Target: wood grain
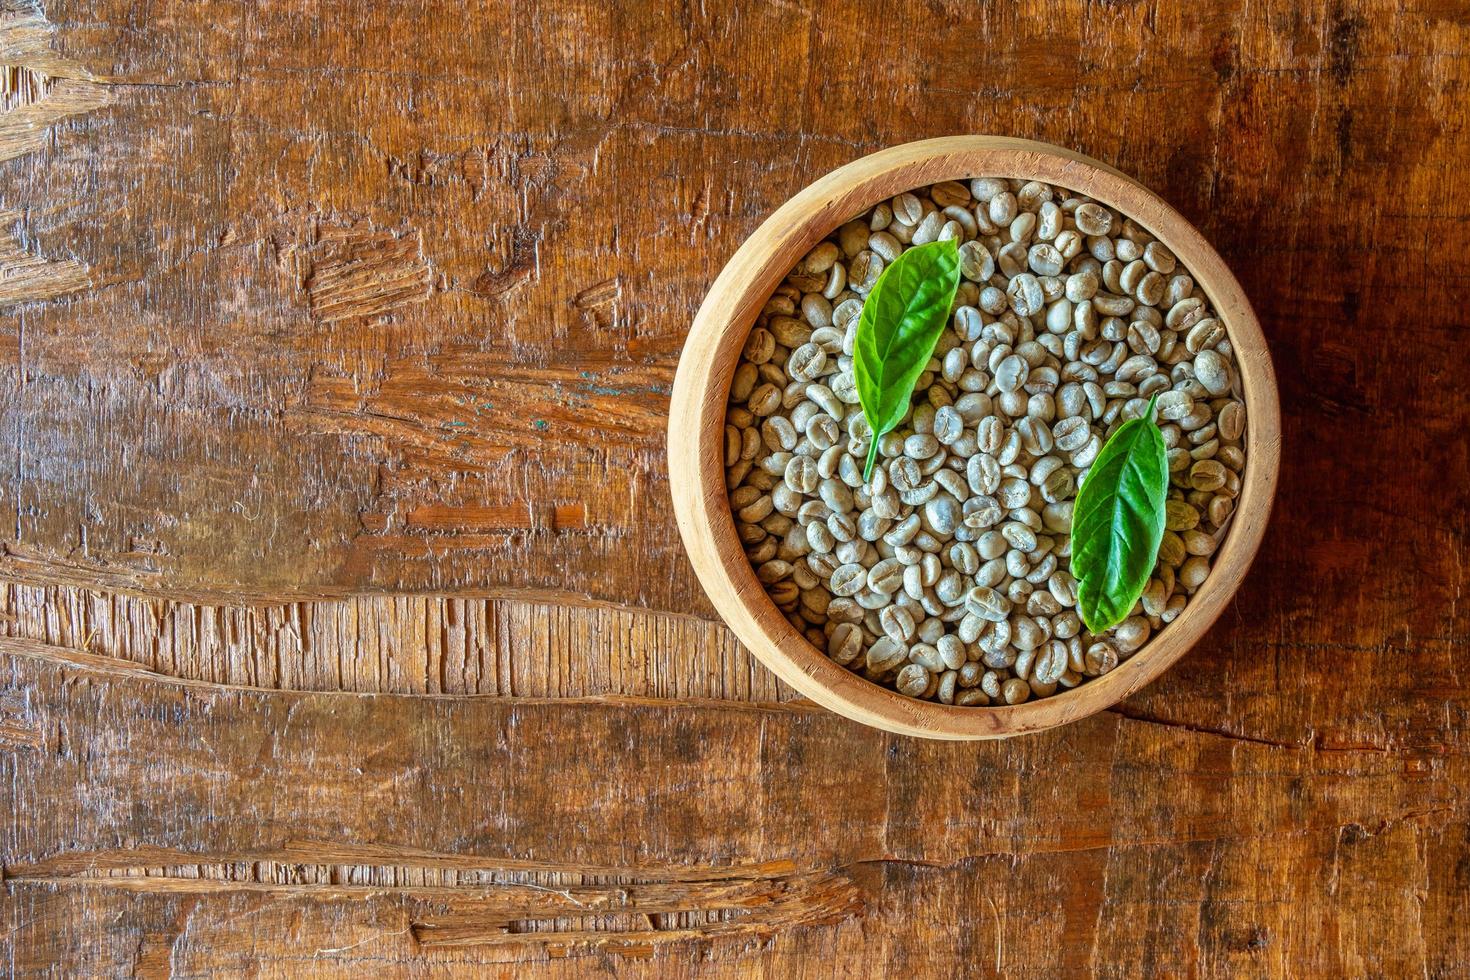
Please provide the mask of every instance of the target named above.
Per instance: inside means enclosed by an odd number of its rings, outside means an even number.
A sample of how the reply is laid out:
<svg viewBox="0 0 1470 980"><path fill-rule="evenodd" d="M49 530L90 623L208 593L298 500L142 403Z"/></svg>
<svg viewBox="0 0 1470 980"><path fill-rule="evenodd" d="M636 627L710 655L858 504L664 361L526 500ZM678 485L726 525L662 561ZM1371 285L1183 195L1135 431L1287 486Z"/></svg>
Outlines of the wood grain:
<svg viewBox="0 0 1470 980"><path fill-rule="evenodd" d="M33 641L0 651L0 970L21 975L582 975L898 975L1461 976L1470 959L1466 545L1470 540L1470 401L1458 395L1470 348L1464 324L1470 220L1456 181L1469 152L1470 16L1449 0L936 3L647 5L351 4L0 2L0 296L0 633ZM717 270L769 212L820 173L886 145L962 132L1006 132L1070 146L1134 174L1197 225L1238 276L1262 322L1281 381L1284 450L1278 503L1258 561L1223 618L1187 658L1127 701L1077 725L1003 745L929 746L867 732L796 699L719 627L678 548L661 453L674 365L693 313ZM787 889L798 900L737 935L704 934L701 924L740 918L722 901ZM584 938L426 946L414 923L496 938L509 910L530 930ZM559 900L541 887L607 902L606 918L539 918ZM680 908L643 922L630 907L668 884ZM159 674L272 690L180 688Z"/></svg>
<svg viewBox="0 0 1470 980"><path fill-rule="evenodd" d="M272 605L214 605L52 586L8 585L0 589L0 634L123 661L165 675L235 686L305 690L418 694L479 694L538 698L617 697L775 702L797 697L764 668L721 626L687 616L642 613L607 606L534 603L516 600L394 595Z"/></svg>
<svg viewBox="0 0 1470 980"><path fill-rule="evenodd" d="M6 833L7 929L19 964L60 962L83 972L120 955L125 969L156 934L178 955L223 968L260 956L276 972L301 966L303 944L246 943L235 917L253 918L249 934L280 935L294 919L314 922L299 939L328 956L323 971L390 955L401 967L440 948L474 944L479 961L543 961L558 946L587 956L650 956L650 972L679 970L702 948L733 972L770 942L770 969L843 948L850 972L872 957L933 967L988 958L997 934L1012 963L1172 970L1190 962L1178 936L1205 936L1209 955L1252 969L1287 964L1305 970L1391 972L1455 952L1423 922L1465 912L1463 880L1433 872L1464 843L1466 752L1463 730L1447 731L1427 776L1419 749L1266 744L1107 714L1023 741L970 746L878 736L826 712L753 712L735 707L529 703L485 698L253 692L111 675L11 640L5 685L10 727L38 734L0 757L15 818ZM593 909L636 910L650 881L649 909L711 914L698 924L590 923L554 895L525 895L506 881L564 890ZM71 916L114 923L99 941L61 950L48 937ZM1291 909L1318 909L1338 931L1336 944L1319 943L1316 923ZM914 934L912 922L953 923L949 939ZM1380 943L1375 937L1407 926L1419 943ZM543 922L520 939L504 925ZM310 865L283 883L278 865ZM1076 778L1045 778L1063 766Z"/></svg>
<svg viewBox="0 0 1470 980"><path fill-rule="evenodd" d="M1282 365L1352 406L1369 364L1410 404L1437 391L1391 325L1407 321L1406 281L1449 284L1412 314L1412 331L1447 364L1464 355L1452 249L1425 247L1462 227L1460 202L1442 195L1441 163L1466 151L1456 91L1464 29L1448 6L1215 4L1164 13L1151 4L1073 5L1044 0L992 9L956 5L875 53L863 38L888 34L884 6L840 7L526 12L493 7L471 20L432 4L391 11L345 5L309 14L290 4L185 4L168 16L134 19L97 0L47 7L56 35L20 63L80 65L109 102L58 123L44 153L26 153L0 171L0 199L26 216L15 231L33 257L86 267L89 290L20 303L0 334L7 424L17 463L4 474L8 573L19 577L206 596L310 597L368 588L473 593L499 588L561 590L664 609L710 611L676 545L660 451L673 365L694 309L715 272L764 215L817 175L873 149L925 135L980 130L1043 137L1111 162L1158 191L1201 229L1243 281ZM353 320L323 289L370 273L394 285ZM1311 431L1324 456L1340 460L1358 432L1342 416ZM1364 346L1323 329L1352 311L1377 327ZM422 507L462 509L464 520L414 521ZM581 504L579 526L558 526L555 508ZM540 39L525 45L490 44L504 29ZM1348 462L1341 484L1362 485L1367 463ZM873 85L885 88L884 112L867 111ZM1287 435L1310 418L1289 404ZM770 37L757 56L737 38ZM578 44L556 44L574 22Z"/></svg>

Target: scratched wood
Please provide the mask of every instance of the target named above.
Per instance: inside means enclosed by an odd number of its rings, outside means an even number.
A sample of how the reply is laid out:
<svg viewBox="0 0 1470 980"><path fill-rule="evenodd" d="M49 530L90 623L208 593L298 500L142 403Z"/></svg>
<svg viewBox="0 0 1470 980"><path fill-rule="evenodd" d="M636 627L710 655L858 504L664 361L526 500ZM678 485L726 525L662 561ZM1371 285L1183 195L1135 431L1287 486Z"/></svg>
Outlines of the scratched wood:
<svg viewBox="0 0 1470 980"><path fill-rule="evenodd" d="M62 587L13 584L0 588L0 634L113 657L173 676L233 685L300 690L557 697L625 696L763 701L790 700L797 695L762 667L721 625L687 616L655 615L606 606L578 606L505 600L395 595L273 605L207 605Z"/></svg>
<svg viewBox="0 0 1470 980"><path fill-rule="evenodd" d="M1470 545L1470 400L1457 395L1470 358L1467 200L1457 179L1470 155L1470 8L1453 0L929 4L457 5L0 0L0 522L0 964L16 975L377 974L885 975L1462 976L1470 962L1470 830L1465 549ZM995 747L932 745L867 732L792 697L715 622L676 544L662 460L668 388L689 318L723 260L775 205L829 168L896 141L977 130L1065 143L1138 176L1197 224L1235 270L1260 315L1281 379L1285 448L1274 524L1239 599L1200 646L1154 685L1101 717Z"/></svg>
<svg viewBox="0 0 1470 980"><path fill-rule="evenodd" d="M992 972L992 949L1021 973L1095 966L1103 972L1198 969L1394 975L1451 965L1467 952L1456 926L1470 910L1462 785L1469 774L1463 725L1441 732L1437 752L1265 743L1107 714L1031 739L976 747L874 734L813 706L627 704L248 691L120 673L114 662L11 639L4 687L4 777L13 811L5 836L8 940L15 963L107 974L139 969L157 944L180 974L263 958L270 971L542 961L550 954L652 957L649 975L666 976L708 955L733 976L761 961L775 975L837 959L849 976L878 961L951 973L962 964ZM75 922L107 921L107 935L79 945L65 938ZM59 789L86 802L61 818L50 804ZM628 923L640 911L685 919Z"/></svg>
<svg viewBox="0 0 1470 980"><path fill-rule="evenodd" d="M1283 472L1283 511L1303 548L1373 538L1381 467L1356 447L1364 416L1443 412L1444 373L1466 357L1459 250L1467 216L1463 195L1446 194L1445 170L1467 156L1463 4L1417 3L941 4L919 19L876 5L509 6L466 18L458 5L181 3L143 15L127 0L50 3L43 18L11 15L0 51L61 84L25 108L31 125L0 132L0 201L12 213L0 262L26 269L2 298L16 305L0 329L7 434L16 462L0 476L7 570L16 576L159 591L296 598L368 588L484 593L496 589L570 591L667 610L708 610L677 547L661 460L668 387L688 321L713 273L764 214L817 175L866 151L915 137L978 130L1038 137L1078 148L1140 177L1194 220L1233 266L1260 312L1283 378L1287 445L1313 446ZM1405 487L1433 486L1434 460L1406 457ZM1421 498L1411 488L1391 505L1416 515ZM1334 522L1306 519L1326 505Z"/></svg>

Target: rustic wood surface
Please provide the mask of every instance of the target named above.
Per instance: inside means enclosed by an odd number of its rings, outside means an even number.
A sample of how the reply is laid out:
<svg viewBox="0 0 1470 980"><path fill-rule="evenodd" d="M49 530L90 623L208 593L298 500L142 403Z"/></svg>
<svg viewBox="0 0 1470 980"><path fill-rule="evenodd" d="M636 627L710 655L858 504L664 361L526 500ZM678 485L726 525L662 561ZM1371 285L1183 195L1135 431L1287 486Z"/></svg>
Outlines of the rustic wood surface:
<svg viewBox="0 0 1470 980"><path fill-rule="evenodd" d="M1470 957L1470 629L1463 598L1470 533L1469 333L1470 6L1458 0L932 3L490 4L0 0L0 657L0 973L61 976L334 975L898 975L1463 976ZM1148 689L1077 725L998 744L934 744L868 731L793 697L715 622L675 538L663 457L669 386L689 320L717 270L766 213L821 173L883 145L956 132L1012 133L1074 147L1140 178L1192 220L1232 266L1260 316L1281 382L1284 451L1275 518L1237 601L1197 648Z"/></svg>

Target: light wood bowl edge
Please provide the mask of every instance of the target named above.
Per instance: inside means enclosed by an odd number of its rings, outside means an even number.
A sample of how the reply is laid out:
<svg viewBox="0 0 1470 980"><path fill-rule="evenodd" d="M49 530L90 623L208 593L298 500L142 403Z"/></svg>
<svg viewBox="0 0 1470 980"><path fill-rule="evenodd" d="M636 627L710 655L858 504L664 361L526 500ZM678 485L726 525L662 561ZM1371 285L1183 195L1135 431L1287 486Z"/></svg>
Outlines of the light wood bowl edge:
<svg viewBox="0 0 1470 980"><path fill-rule="evenodd" d="M1280 412L1274 370L1261 328L1238 282L1214 250L1185 218L1141 184L1100 162L1050 144L993 136L952 136L900 145L860 158L822 177L784 203L743 243L718 276L695 317L680 360L672 393L668 437L669 482L677 523L695 572L714 606L743 644L789 685L811 700L863 724L904 735L957 740L1006 737L1072 722L1117 703L1156 678L1183 655L1218 618L1240 584L1261 542L1274 496L1280 457ZM841 223L904 190L941 181L984 175L1040 180L1091 196L1133 218L1171 249L1211 301L1236 351L1247 415L1246 466L1235 516L1206 581L1178 618L1114 671L1054 696L1013 706L961 707L910 699L831 662L788 623L760 586L737 538L724 481L723 430L730 380L748 332L764 303L796 262Z"/></svg>

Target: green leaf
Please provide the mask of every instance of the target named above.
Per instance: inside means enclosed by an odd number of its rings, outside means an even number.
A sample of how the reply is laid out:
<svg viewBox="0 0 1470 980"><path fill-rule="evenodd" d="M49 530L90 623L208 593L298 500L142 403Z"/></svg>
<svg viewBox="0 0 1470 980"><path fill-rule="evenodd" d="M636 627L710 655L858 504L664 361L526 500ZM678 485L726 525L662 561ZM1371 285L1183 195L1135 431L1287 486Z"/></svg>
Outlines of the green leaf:
<svg viewBox="0 0 1470 980"><path fill-rule="evenodd" d="M864 481L869 478L877 453L879 438L900 424L909 411L913 390L947 324L960 279L958 248L953 240L945 240L907 249L883 271L864 303L855 336L854 375L863 413L874 435L864 470Z"/></svg>
<svg viewBox="0 0 1470 980"><path fill-rule="evenodd" d="M1144 591L1155 566L1165 527L1165 505L1168 483L1166 452L1162 435L1152 419L1157 395L1153 396L1142 418L1125 421L1110 437L1089 470L1075 499L1071 535L1071 565L1078 582L1078 609L1085 626L1095 634L1124 621Z"/></svg>

